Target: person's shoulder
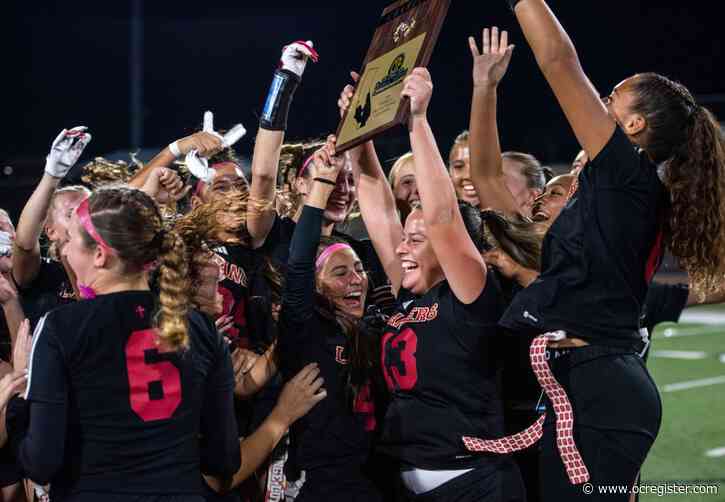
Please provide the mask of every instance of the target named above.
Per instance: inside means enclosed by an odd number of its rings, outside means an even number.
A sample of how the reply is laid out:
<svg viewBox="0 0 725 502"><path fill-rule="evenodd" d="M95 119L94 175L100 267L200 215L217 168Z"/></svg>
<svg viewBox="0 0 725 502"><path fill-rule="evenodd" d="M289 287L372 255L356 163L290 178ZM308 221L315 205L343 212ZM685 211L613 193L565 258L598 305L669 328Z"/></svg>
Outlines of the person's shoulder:
<svg viewBox="0 0 725 502"><path fill-rule="evenodd" d="M190 310L187 316L188 324L188 335L190 339L191 345L196 347L201 351L213 353L217 351L225 343L224 338L217 330L214 324L208 316L196 310Z"/></svg>

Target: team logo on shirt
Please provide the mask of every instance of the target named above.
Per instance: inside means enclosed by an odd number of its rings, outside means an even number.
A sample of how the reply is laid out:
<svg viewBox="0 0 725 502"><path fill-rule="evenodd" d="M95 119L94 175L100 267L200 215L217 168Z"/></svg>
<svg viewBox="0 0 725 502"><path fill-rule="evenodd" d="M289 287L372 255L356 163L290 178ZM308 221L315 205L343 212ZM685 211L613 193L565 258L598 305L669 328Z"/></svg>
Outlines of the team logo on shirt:
<svg viewBox="0 0 725 502"><path fill-rule="evenodd" d="M343 346L338 346L340 345L336 346L336 353L335 358L336 362L342 365L346 365L349 364L349 359L347 359L344 355L345 347Z"/></svg>
<svg viewBox="0 0 725 502"><path fill-rule="evenodd" d="M241 267L229 262L223 257L217 254L215 257L215 261L220 267L222 275L222 279L231 281L244 287L247 287L247 276L245 270Z"/></svg>
<svg viewBox="0 0 725 502"><path fill-rule="evenodd" d="M387 324L392 327L397 329L404 324L409 323L418 323L431 321L437 317L438 313L438 303L434 303L432 306L414 307L411 311L406 314L398 313L394 315L389 319Z"/></svg>

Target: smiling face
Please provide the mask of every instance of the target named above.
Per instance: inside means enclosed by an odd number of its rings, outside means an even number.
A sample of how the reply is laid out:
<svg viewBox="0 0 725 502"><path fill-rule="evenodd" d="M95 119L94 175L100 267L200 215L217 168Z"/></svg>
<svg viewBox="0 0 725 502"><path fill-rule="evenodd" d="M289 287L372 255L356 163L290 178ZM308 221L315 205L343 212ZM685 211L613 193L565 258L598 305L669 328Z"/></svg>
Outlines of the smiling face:
<svg viewBox="0 0 725 502"><path fill-rule="evenodd" d="M471 178L470 159L470 150L467 142L464 143L456 143L451 151L449 159L449 171L458 199L465 201L476 207L481 203L475 189Z"/></svg>
<svg viewBox="0 0 725 502"><path fill-rule="evenodd" d="M53 203L49 211L45 226L46 233L50 241L56 244L58 252L60 253L67 240L70 223L75 211L78 206L86 196L85 193L74 191L58 193L54 198Z"/></svg>
<svg viewBox="0 0 725 502"><path fill-rule="evenodd" d="M402 279L401 286L417 295L423 295L436 284L445 278L443 272L432 245L428 238L422 211L416 208L409 215L405 223L403 238L395 251L401 262L402 270Z"/></svg>
<svg viewBox="0 0 725 502"><path fill-rule="evenodd" d="M233 190L244 191L248 191L248 182L235 162L220 162L213 165L214 173L214 177L212 183L208 185L201 182L200 188L197 192L197 196L193 202L196 204L210 202L222 196Z"/></svg>
<svg viewBox="0 0 725 502"><path fill-rule="evenodd" d="M316 278L318 292L334 304L337 309L354 318L362 318L364 311L368 284L368 280L361 261L351 247L343 247L332 252L317 271Z"/></svg>
<svg viewBox="0 0 725 502"><path fill-rule="evenodd" d="M336 224L344 222L353 207L357 197L355 182L352 165L347 156L345 156L345 163L338 175L335 187L328 200L323 216L325 220ZM309 168L303 176L297 178L295 182L295 186L297 193L302 194L303 201L306 202L309 191L312 181Z"/></svg>
<svg viewBox="0 0 725 502"><path fill-rule="evenodd" d="M13 224L8 215L4 211L0 211L0 232L4 232L7 233L10 241L14 241L15 235L15 229ZM5 273L11 270L12 266L12 259L11 255L7 256L3 254L0 258L0 273Z"/></svg>
<svg viewBox="0 0 725 502"><path fill-rule="evenodd" d="M554 222L559 215L566 204L569 191L575 178L574 175L567 174L553 178L547 185L543 194L536 199L533 210L533 220L537 222L544 222L549 226Z"/></svg>
<svg viewBox="0 0 725 502"><path fill-rule="evenodd" d="M398 206L410 208L414 202L419 202L420 199L415 176L415 167L412 159L402 164L395 177L392 189Z"/></svg>

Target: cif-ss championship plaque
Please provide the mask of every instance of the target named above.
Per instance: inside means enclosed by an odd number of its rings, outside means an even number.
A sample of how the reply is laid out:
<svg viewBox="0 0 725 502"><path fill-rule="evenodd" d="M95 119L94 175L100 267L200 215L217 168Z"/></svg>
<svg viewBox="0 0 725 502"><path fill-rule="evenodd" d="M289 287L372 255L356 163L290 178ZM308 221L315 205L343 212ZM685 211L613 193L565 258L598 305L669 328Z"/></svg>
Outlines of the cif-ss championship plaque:
<svg viewBox="0 0 725 502"><path fill-rule="evenodd" d="M384 9L363 64L361 75L349 108L343 117L337 131L337 151L341 152L358 145L394 126L406 122L410 106L401 97L403 81L413 68L428 65L451 0L402 0L394 3Z"/></svg>

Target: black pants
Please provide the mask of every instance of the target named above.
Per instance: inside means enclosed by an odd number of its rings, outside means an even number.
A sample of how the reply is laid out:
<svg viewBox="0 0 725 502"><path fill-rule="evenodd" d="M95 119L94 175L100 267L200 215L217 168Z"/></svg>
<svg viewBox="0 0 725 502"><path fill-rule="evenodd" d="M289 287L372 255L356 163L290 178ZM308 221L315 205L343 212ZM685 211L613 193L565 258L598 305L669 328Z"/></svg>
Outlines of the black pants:
<svg viewBox="0 0 725 502"><path fill-rule="evenodd" d="M339 501L352 502L382 502L382 497L371 481L365 477L360 469L334 469L322 468L305 472L305 481L295 502Z"/></svg>
<svg viewBox="0 0 725 502"><path fill-rule="evenodd" d="M585 493L585 486L570 484L556 445L554 412L550 402L546 400L547 416L540 448L541 500L545 502L574 501L628 501L630 494L607 494L599 490L604 486L632 486L659 430L662 412L659 393L643 362L636 354L603 347L590 346L580 348L549 351L549 363L556 378L567 392L574 412L574 439L589 472L593 493Z"/></svg>
<svg viewBox="0 0 725 502"><path fill-rule="evenodd" d="M57 498L51 495L51 500L54 502L57 500L71 502L95 502L99 501L110 502L204 502L204 498L200 495L163 495L121 494L90 492L82 492L62 498Z"/></svg>
<svg viewBox="0 0 725 502"><path fill-rule="evenodd" d="M409 502L526 502L526 495L523 483L516 463L510 457L502 457L495 469L489 466L478 468L459 476L428 492L417 495L403 487L403 498Z"/></svg>

